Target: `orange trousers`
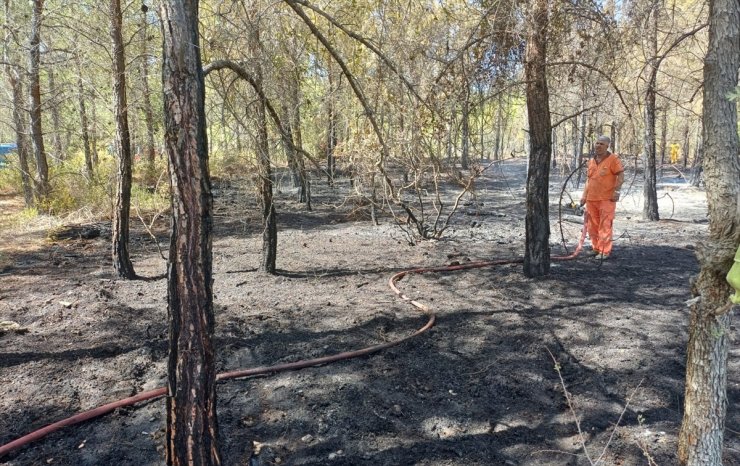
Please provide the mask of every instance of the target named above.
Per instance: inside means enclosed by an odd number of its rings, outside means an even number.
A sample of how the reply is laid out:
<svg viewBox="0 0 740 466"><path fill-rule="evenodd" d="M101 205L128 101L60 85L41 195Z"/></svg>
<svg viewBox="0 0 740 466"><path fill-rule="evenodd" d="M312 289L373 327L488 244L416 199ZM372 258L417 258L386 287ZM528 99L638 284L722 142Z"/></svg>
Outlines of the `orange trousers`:
<svg viewBox="0 0 740 466"><path fill-rule="evenodd" d="M603 200L601 201L587 201L586 208L588 221L587 228L589 236L591 240L593 250L608 255L612 252L612 230L613 222L615 217L616 203L610 200Z"/></svg>

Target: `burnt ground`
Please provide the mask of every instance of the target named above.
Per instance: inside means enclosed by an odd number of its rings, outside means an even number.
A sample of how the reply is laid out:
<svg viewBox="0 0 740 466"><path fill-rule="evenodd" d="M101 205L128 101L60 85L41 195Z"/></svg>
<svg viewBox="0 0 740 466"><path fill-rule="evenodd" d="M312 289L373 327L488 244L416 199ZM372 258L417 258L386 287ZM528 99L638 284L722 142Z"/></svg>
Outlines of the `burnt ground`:
<svg viewBox="0 0 740 466"><path fill-rule="evenodd" d="M633 183L618 208L614 257L605 263L585 257L554 263L548 278L526 279L519 263L457 272L406 276L398 287L438 312L438 322L429 332L375 355L271 376L225 381L218 386L219 422L224 465L582 465L598 459L617 465L676 464L676 439L681 419L688 320L689 279L698 271L693 246L707 230L704 192L677 180L672 171L660 183L661 222L640 222L641 188ZM510 160L489 169L477 183L477 198L466 200L445 239L411 245L388 217L378 227L360 218L352 204L344 201L346 182L331 190L320 179L314 182L314 212L304 212L286 187L277 197L280 226L277 276L259 274L260 231L251 191L223 181L216 186L214 257L217 365L219 371L283 363L367 346L407 335L426 323L424 316L390 292L386 281L396 270L519 256L524 249L524 161ZM108 237L49 242L41 221L37 227L2 231L0 257L0 321L13 321L22 328L0 334L0 444L75 413L164 384L167 334L166 284L164 279L125 281L112 277ZM6 465L163 465L164 403L160 398L57 432L0 459ZM730 355L725 465L740 464L740 352L734 343ZM165 265L152 238L137 224L132 233L132 258L138 273L152 278L165 272ZM550 351L557 360L577 413L590 460L585 457ZM562 254L556 206L562 177L552 177L553 254ZM581 226L566 223L566 233L571 249ZM9 195L0 198L5 214L19 203ZM166 222L156 230L166 254Z"/></svg>

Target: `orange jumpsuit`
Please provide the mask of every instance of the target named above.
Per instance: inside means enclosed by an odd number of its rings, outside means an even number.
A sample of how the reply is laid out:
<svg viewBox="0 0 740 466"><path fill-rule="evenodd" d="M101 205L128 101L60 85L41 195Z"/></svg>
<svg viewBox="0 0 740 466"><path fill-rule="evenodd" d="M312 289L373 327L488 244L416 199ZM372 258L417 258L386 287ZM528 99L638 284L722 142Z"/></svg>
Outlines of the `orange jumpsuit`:
<svg viewBox="0 0 740 466"><path fill-rule="evenodd" d="M588 161L586 196L586 206L588 221L587 229L595 252L609 255L612 250L612 228L616 207L616 202L611 200L613 195L619 173L623 173L624 169L617 155L612 153L598 164L595 158Z"/></svg>

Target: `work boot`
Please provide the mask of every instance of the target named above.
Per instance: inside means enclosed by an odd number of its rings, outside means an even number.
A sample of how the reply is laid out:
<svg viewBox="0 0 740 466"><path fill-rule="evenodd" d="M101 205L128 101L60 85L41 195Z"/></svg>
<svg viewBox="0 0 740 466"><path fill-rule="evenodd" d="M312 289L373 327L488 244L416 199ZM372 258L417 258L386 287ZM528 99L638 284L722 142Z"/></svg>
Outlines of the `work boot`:
<svg viewBox="0 0 740 466"><path fill-rule="evenodd" d="M599 260L606 260L609 258L609 254L599 253L597 253L594 257L594 259Z"/></svg>

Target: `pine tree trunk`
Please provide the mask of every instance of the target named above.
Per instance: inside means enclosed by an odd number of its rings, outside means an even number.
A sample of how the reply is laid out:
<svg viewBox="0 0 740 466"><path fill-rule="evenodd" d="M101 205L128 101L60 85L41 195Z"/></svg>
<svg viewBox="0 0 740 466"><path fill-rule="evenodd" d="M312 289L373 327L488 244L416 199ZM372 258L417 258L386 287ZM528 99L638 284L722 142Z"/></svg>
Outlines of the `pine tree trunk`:
<svg viewBox="0 0 740 466"><path fill-rule="evenodd" d="M21 174L21 180L24 197L25 206L30 209L34 204L33 196L33 181L30 173L29 162L29 146L27 136L26 119L27 115L24 109L22 83L17 72L8 66L7 72L8 74L13 96L13 120L15 131L17 150L19 158L19 166Z"/></svg>
<svg viewBox="0 0 740 466"><path fill-rule="evenodd" d="M78 100L80 116L81 131L84 151L86 175L88 179L92 179L94 172L93 160L90 146L89 125L86 107L84 87L83 83L81 62L78 52L75 56L75 61L77 73Z"/></svg>
<svg viewBox="0 0 740 466"><path fill-rule="evenodd" d="M738 86L738 70L740 64L740 4L735 0L710 0L709 27L709 42L704 64L703 127L704 153L704 174L706 183L709 224L709 239L696 248L701 270L695 284L696 299L691 307L691 316L687 354L684 414L679 437L679 461L690 466L713 466L722 464L722 449L727 400L726 386L730 313L729 298L731 289L725 278L733 262L740 240L740 173L737 104L725 97Z"/></svg>
<svg viewBox="0 0 740 466"><path fill-rule="evenodd" d="M658 3L654 2L651 11L649 34L648 40L650 45L650 60L649 75L645 97L644 124L645 128L644 141L644 183L643 194L644 198L643 213L643 219L655 221L659 220L659 214L657 200L656 164L656 105L657 51Z"/></svg>
<svg viewBox="0 0 740 466"><path fill-rule="evenodd" d="M3 43L3 54L4 70L10 86L12 95L12 121L16 142L24 201L26 208L33 208L33 181L29 169L29 147L26 124L28 116L24 107L23 82L19 71L19 67L9 52L9 47L12 37L10 30L6 28ZM10 7L9 0L4 0L4 17L6 25L13 24Z"/></svg>
<svg viewBox="0 0 740 466"><path fill-rule="evenodd" d="M34 0L31 29L30 46L30 68L29 72L30 88L30 105L31 131L37 175L35 181L35 192L37 201L44 202L49 194L49 177L47 157L45 150L42 126L40 75L40 31L44 0Z"/></svg>
<svg viewBox="0 0 740 466"><path fill-rule="evenodd" d="M273 175L270 161L269 144L267 128L267 102L264 94L262 69L259 61L261 57L261 46L259 18L256 12L252 12L252 28L249 34L250 45L252 50L252 54L255 58L255 82L258 99L256 106L257 160L259 179L259 193L262 216L263 236L261 262L260 267L262 271L271 274L275 274L276 270L277 242L277 220L273 194Z"/></svg>
<svg viewBox="0 0 740 466"><path fill-rule="evenodd" d="M184 0L180 2L162 2L160 11L164 47L163 82L165 117L165 143L171 179L173 226L168 264L168 293L169 339L166 450L167 465L172 466L199 465L221 465L218 437L214 352L213 343L214 325L212 275L212 196L208 165L208 152L205 113L205 87L199 51L198 18L198 0Z"/></svg>
<svg viewBox="0 0 740 466"><path fill-rule="evenodd" d="M527 41L525 71L530 147L527 181L526 205L524 274L528 277L540 277L548 274L550 267L550 256L549 239L550 235L549 212L549 176L552 140L552 133L549 104L549 96L546 75L546 39L548 27L548 0L532 0L529 21L529 32Z"/></svg>
<svg viewBox="0 0 740 466"><path fill-rule="evenodd" d="M145 122L146 132L144 155L146 162L146 182L149 188L153 188L157 178L155 171L155 154L154 131L154 119L152 106L150 96L150 90L148 78L149 74L148 25L146 10L142 14L142 22L140 30L140 35L142 43L140 73L140 77L142 84L142 104Z"/></svg>
<svg viewBox="0 0 740 466"><path fill-rule="evenodd" d="M126 93L125 68L125 55L122 34L122 18L120 0L111 0L111 34L113 53L113 79L114 113L116 125L117 181L116 198L113 215L112 242L112 254L114 270L119 277L133 280L136 276L129 254L129 230L132 181L132 160L130 135L128 123L128 109Z"/></svg>

